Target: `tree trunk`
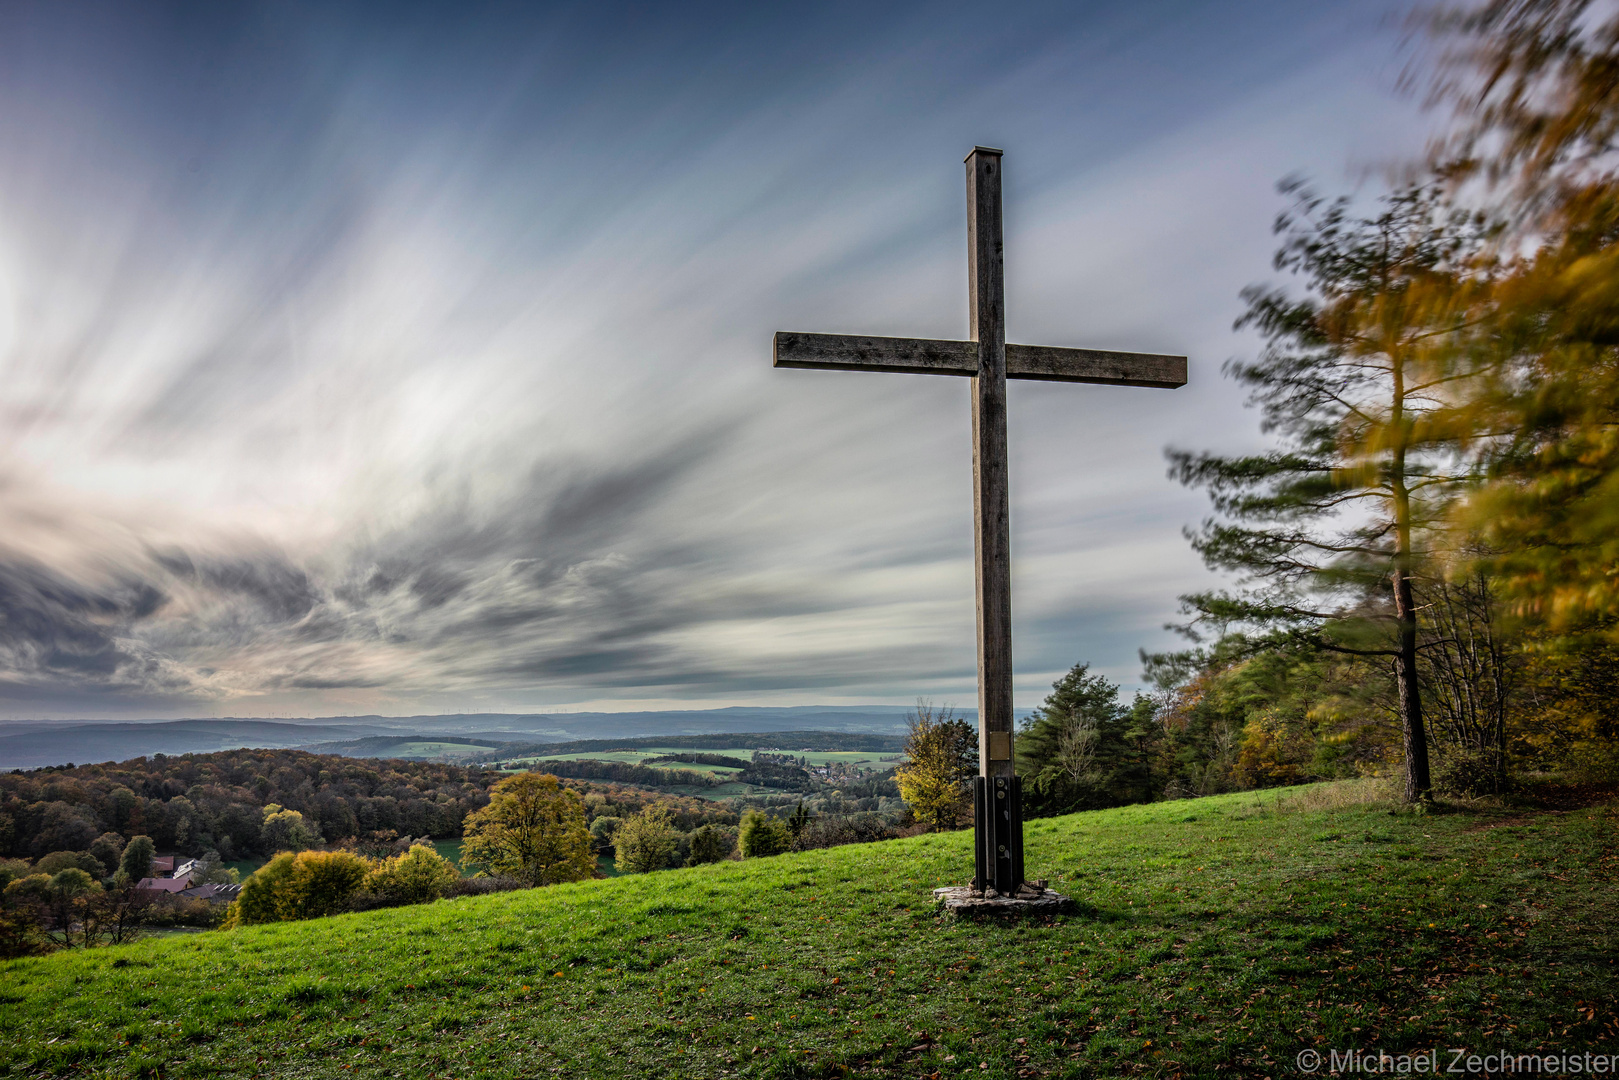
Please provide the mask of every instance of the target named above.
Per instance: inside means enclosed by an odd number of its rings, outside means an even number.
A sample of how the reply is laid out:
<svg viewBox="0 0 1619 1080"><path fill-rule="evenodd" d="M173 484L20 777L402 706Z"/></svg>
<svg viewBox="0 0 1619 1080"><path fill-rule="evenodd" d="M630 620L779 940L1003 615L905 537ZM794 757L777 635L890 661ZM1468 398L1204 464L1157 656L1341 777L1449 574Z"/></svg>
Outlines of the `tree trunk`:
<svg viewBox="0 0 1619 1080"><path fill-rule="evenodd" d="M1409 573L1402 564L1396 566L1393 579L1399 641L1395 670L1402 724L1403 745L1405 760L1405 802L1427 801L1432 796L1427 743L1421 707L1417 667L1417 632L1416 615Z"/></svg>
<svg viewBox="0 0 1619 1080"><path fill-rule="evenodd" d="M1395 663L1406 768L1405 802L1414 803L1432 798L1426 733L1423 721L1417 662L1417 618L1411 581L1413 561L1411 500L1407 477L1407 461L1404 358L1398 347L1389 350L1393 380L1391 430L1396 433L1390 472L1396 541L1392 577L1398 632L1398 650Z"/></svg>

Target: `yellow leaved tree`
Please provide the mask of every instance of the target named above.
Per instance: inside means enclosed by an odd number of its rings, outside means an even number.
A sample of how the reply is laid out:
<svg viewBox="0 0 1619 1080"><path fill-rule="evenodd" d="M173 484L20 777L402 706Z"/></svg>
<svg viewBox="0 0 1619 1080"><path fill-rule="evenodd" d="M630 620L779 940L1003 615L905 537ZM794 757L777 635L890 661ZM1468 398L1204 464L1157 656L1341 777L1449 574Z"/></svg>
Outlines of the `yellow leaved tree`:
<svg viewBox="0 0 1619 1080"><path fill-rule="evenodd" d="M504 780L492 787L490 804L466 817L464 825L463 862L481 867L486 872L514 877L536 886L590 878L596 867L582 801L577 793L563 787L555 776L530 771Z"/></svg>

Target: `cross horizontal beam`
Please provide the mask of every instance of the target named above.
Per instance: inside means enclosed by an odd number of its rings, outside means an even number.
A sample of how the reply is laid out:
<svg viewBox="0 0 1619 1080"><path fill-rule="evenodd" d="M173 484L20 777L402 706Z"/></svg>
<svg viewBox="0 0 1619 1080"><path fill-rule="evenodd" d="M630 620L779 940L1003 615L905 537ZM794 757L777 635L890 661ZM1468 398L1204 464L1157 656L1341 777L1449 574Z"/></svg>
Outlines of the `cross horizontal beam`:
<svg viewBox="0 0 1619 1080"><path fill-rule="evenodd" d="M973 341L879 337L793 332L776 332L773 351L775 367L934 374L974 377L978 374L978 343ZM1006 379L1016 379L1167 388L1178 388L1187 382L1187 358L1182 356L1011 344L1005 345Z"/></svg>

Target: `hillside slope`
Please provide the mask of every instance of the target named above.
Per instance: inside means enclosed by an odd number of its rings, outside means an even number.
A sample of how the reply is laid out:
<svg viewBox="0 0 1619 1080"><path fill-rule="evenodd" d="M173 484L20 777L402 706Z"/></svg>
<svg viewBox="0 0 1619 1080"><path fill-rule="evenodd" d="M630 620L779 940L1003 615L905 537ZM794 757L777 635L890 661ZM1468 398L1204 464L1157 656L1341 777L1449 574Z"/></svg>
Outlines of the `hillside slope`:
<svg viewBox="0 0 1619 1080"><path fill-rule="evenodd" d="M1615 812L1610 808L1564 813L1390 815L1385 808L1286 809L1323 798L1320 790L1226 796L1082 814L1030 823L1028 864L1083 901L1082 914L1044 925L945 924L934 914L929 889L961 880L970 864L966 832L102 949L13 962L0 968L4 1075L477 1076L923 1076L1276 1075L1304 1048L1616 1048Z"/></svg>

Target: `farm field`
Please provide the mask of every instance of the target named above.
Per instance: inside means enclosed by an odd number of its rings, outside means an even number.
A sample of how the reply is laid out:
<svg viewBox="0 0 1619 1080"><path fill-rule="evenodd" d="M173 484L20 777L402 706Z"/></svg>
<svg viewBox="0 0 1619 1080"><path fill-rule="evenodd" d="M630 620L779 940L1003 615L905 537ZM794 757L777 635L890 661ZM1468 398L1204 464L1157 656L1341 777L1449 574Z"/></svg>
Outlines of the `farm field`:
<svg viewBox="0 0 1619 1080"><path fill-rule="evenodd" d="M698 795L705 798L718 799L759 795L782 794L780 791L739 782L721 783L713 788L675 788L669 789L684 794Z"/></svg>
<svg viewBox="0 0 1619 1080"><path fill-rule="evenodd" d="M1078 899L1078 915L1021 925L950 923L936 915L929 890L970 873L970 833L960 832L165 940L9 962L0 967L0 1076L191 1076L720 1077L1118 1076L1295 1076L1295 1054L1317 1049L1619 1052L1619 908L1610 903L1619 869L1619 813L1611 806L1556 812L1527 809L1393 814L1354 783L1162 803L1034 821L1028 825L1028 867Z"/></svg>
<svg viewBox="0 0 1619 1080"><path fill-rule="evenodd" d="M697 751L675 748L650 748L642 750L580 752L505 760L504 765L542 766L546 760L606 760L639 764L657 757L680 753L698 753L730 755L747 762L755 751L749 748L709 749ZM853 751L799 751L783 749L778 752L805 759L808 765L822 765L835 762L860 765L880 771L892 767L897 761L881 761L883 757L899 758L897 754ZM733 770L725 766L713 766L676 762L664 762L655 766L662 768L684 768L718 774Z"/></svg>
<svg viewBox="0 0 1619 1080"><path fill-rule="evenodd" d="M566 761L589 760L622 762L628 764L640 764L650 759L678 751L609 751L592 753L586 752L562 754L543 757L530 757L501 762L506 765L519 764L526 768L542 767L546 761ZM715 766L685 762L660 762L655 767L667 769L680 769L714 775L741 772L743 767ZM700 751L704 753L724 753L724 751Z"/></svg>

